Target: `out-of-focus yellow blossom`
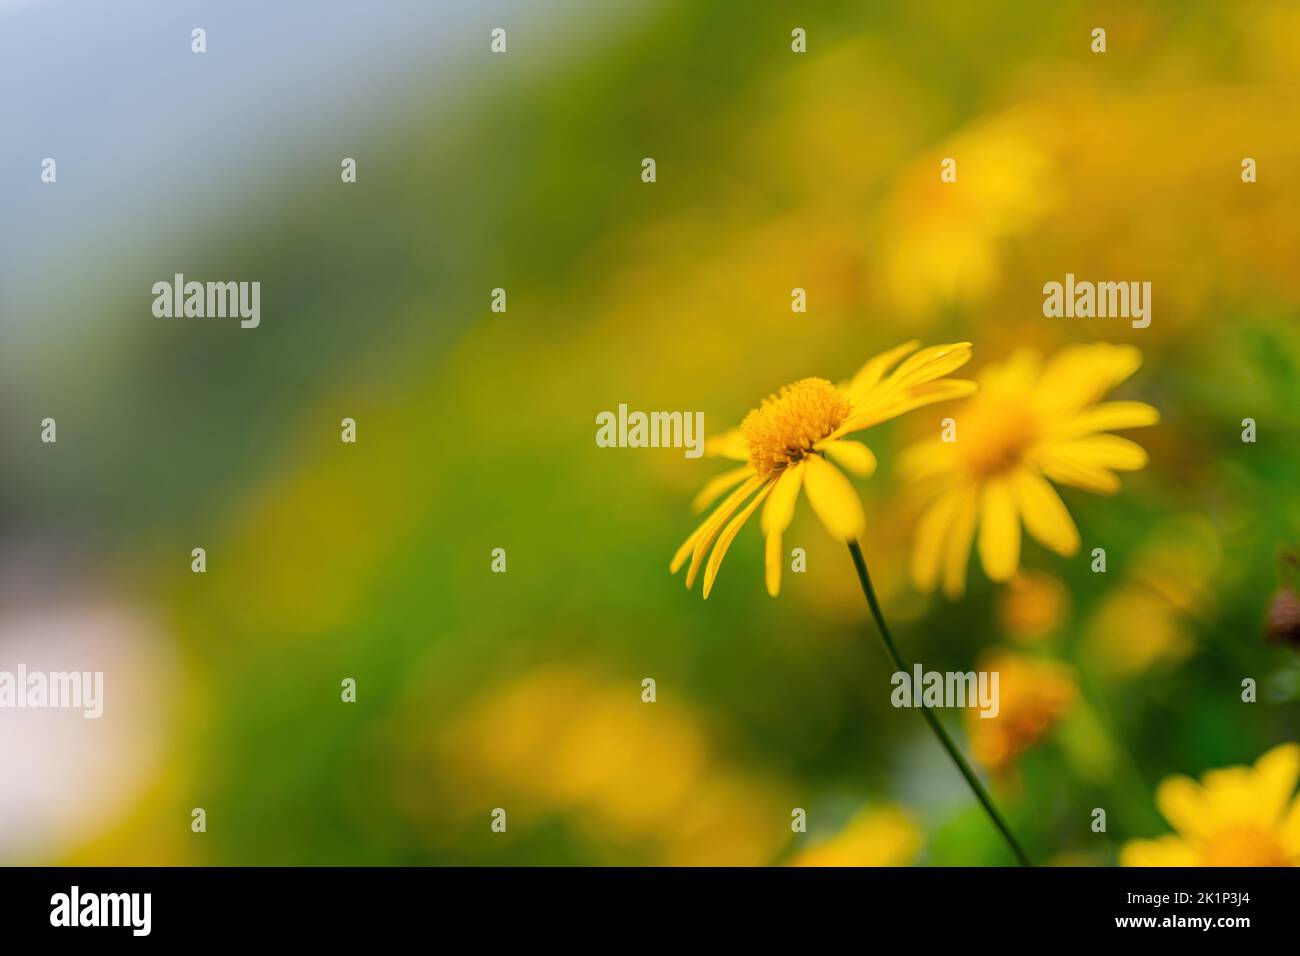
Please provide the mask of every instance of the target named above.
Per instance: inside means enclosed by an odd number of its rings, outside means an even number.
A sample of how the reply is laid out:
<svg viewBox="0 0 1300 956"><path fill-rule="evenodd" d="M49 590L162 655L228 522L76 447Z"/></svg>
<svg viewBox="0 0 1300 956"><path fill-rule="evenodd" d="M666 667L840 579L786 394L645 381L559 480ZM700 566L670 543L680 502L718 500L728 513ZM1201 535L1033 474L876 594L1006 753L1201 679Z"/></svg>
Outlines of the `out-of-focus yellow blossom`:
<svg viewBox="0 0 1300 956"><path fill-rule="evenodd" d="M921 845L921 832L913 819L901 807L866 807L855 815L838 834L803 851L790 861L790 865L804 867L851 867L906 866L914 861Z"/></svg>
<svg viewBox="0 0 1300 956"><path fill-rule="evenodd" d="M1079 532L1051 481L1102 494L1114 494L1120 483L1114 471L1140 469L1148 462L1146 452L1134 442L1105 432L1155 424L1160 417L1154 407L1135 401L1100 401L1104 396L1138 370L1142 354L1134 347L1100 343L1063 348L1043 367L1037 354L1027 349L985 369L979 377L980 393L954 412L955 441L941 435L908 448L901 463L903 475L918 484L930 502L918 526L912 564L913 580L921 591L933 590L942 575L944 593L953 599L964 592L969 551L979 529L978 550L985 571L994 581L1009 581L1020 565L1021 523L1032 536L1059 555L1070 556L1079 548Z"/></svg>
<svg viewBox="0 0 1300 956"><path fill-rule="evenodd" d="M1088 625L1085 636L1086 645L1102 671L1119 676L1132 676L1143 672L1159 661L1183 660L1194 652L1195 644L1182 619L1174 607L1157 593L1137 584L1124 584L1103 598Z"/></svg>
<svg viewBox="0 0 1300 956"><path fill-rule="evenodd" d="M705 485L694 501L697 508L704 508L729 491L725 499L681 546L669 566L673 574L690 558L685 582L691 588L700 568L704 567L703 597L708 598L722 561L741 527L765 501L761 522L766 544L766 585L771 596L779 593L782 558L782 536L792 521L800 490L805 490L812 509L833 538L851 543L864 534L867 520L856 491L837 465L864 479L874 473L877 459L865 444L845 437L923 406L969 395L976 389L973 382L942 377L970 361L970 343L939 345L917 351L919 344L913 340L866 361L851 381L837 385L821 378L805 378L787 386L749 413L739 428L709 440L706 451L747 463L720 475Z"/></svg>
<svg viewBox="0 0 1300 956"><path fill-rule="evenodd" d="M729 766L712 750L708 735L682 707L665 702L643 703L637 682L616 683L582 669L555 665L512 681L469 707L444 735L441 743L442 775L457 782L457 798L468 813L500 805L510 807L510 821L525 825L548 814L562 817L599 844L645 849L663 864L761 865L775 856L785 835L772 821L783 818L783 804L772 786Z"/></svg>
<svg viewBox="0 0 1300 956"><path fill-rule="evenodd" d="M1000 596L998 607L1002 629L1011 639L1028 644L1036 643L1051 634L1062 624L1069 607L1069 595L1062 581L1049 573L1038 571L1017 573Z"/></svg>
<svg viewBox="0 0 1300 956"><path fill-rule="evenodd" d="M1010 237L1023 234L1043 219L1058 202L1054 160L1041 144L1036 119L1023 113L1000 117L965 132L916 164L897 188L886 213L888 242L883 267L892 304L905 315L924 315L947 303L971 304L991 294L1003 271L1003 243ZM947 157L956 161L956 181L940 181L941 161Z"/></svg>
<svg viewBox="0 0 1300 956"><path fill-rule="evenodd" d="M1078 694L1077 685L1070 669L1058 662L1004 652L997 652L983 660L981 670L999 675L999 709L996 717L981 717L979 707L966 709L966 724L974 755L985 767L998 772L1010 769L1018 757L1044 737L1075 702Z"/></svg>
<svg viewBox="0 0 1300 956"><path fill-rule="evenodd" d="M1138 675L1161 661L1183 661L1197 649L1187 619L1205 612L1212 600L1210 583L1221 562L1222 548L1216 533L1206 520L1198 516L1179 516L1163 522L1130 557L1121 585L1103 597L1083 633L1085 645L1101 671L1118 676Z"/></svg>
<svg viewBox="0 0 1300 956"><path fill-rule="evenodd" d="M1177 833L1155 839L1130 841L1121 850L1120 861L1123 866L1300 866L1300 796L1296 795L1297 780L1300 776L1300 744L1290 743L1277 746L1260 757L1253 766L1239 766L1206 772L1199 783L1184 775L1164 779L1155 792L1156 806Z"/></svg>

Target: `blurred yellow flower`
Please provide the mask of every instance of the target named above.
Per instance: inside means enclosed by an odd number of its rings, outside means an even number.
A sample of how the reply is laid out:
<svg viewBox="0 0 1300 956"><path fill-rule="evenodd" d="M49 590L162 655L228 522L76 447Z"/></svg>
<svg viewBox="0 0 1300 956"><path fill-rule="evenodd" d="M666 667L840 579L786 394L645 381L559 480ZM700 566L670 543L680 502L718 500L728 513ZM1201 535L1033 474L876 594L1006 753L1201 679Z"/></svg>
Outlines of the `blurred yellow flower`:
<svg viewBox="0 0 1300 956"><path fill-rule="evenodd" d="M1023 349L1004 362L987 367L979 377L979 394L954 414L955 433L920 443L906 450L901 463L904 475L927 489L929 503L917 530L912 566L913 581L923 592L933 590L942 574L944 594L954 598L963 594L970 548L979 527L978 551L985 571L994 581L1009 581L1019 566L1022 524L1042 544L1065 557L1077 552L1080 537L1072 518L1049 480L1103 494L1115 493L1120 483L1113 470L1138 470L1148 462L1146 452L1135 443L1104 431L1156 424L1160 415L1151 405L1133 401L1099 402L1102 397L1134 373L1141 363L1141 353L1134 347L1100 343L1063 348L1043 368L1036 353Z"/></svg>
<svg viewBox="0 0 1300 956"><path fill-rule="evenodd" d="M1031 231L1060 204L1062 169L1043 143L1046 118L1041 111L1019 110L979 122L942 145L940 151L920 156L898 182L886 204L881 269L890 307L906 317L929 317L948 303L973 304L989 299L1003 277L1009 241ZM941 157L959 158L960 170L955 182L942 182L939 174Z"/></svg>
<svg viewBox="0 0 1300 956"><path fill-rule="evenodd" d="M769 593L776 597L780 584L782 535L791 522L801 486L806 490L811 507L831 535L841 541L855 541L865 531L865 513L852 485L831 461L862 478L873 474L877 461L867 445L844 437L928 404L972 394L975 383L942 377L970 360L970 343L939 345L915 352L919 343L912 341L870 359L848 383L836 385L822 378L805 378L781 389L748 414L739 428L711 439L706 449L712 454L748 462L745 466L726 472L709 482L695 499L697 509L703 509L729 490L735 488L683 544L670 563L673 574L691 557L685 584L692 587L705 554L713 545L705 569L703 595L707 599L722 561L737 533L758 507L766 501L761 521L766 543L766 582Z"/></svg>
<svg viewBox="0 0 1300 956"><path fill-rule="evenodd" d="M914 861L921 844L921 832L913 820L902 808L890 807L869 807L859 811L837 835L798 854L788 865L800 867L853 867L906 866Z"/></svg>
<svg viewBox="0 0 1300 956"><path fill-rule="evenodd" d="M1078 694L1077 686L1070 669L1054 661L1000 652L987 658L980 669L999 675L999 709L996 717L983 717L978 707L966 710L966 722L973 752L977 760L991 770L1002 771L1009 769L1016 759L1049 732L1074 702Z"/></svg>
<svg viewBox="0 0 1300 956"><path fill-rule="evenodd" d="M1004 631L1013 639L1024 644L1036 643L1055 631L1061 625L1069 606L1069 596L1064 584L1059 578L1042 571L1031 571L1018 574L1009 582L1009 586L1001 595L998 607L1000 620Z"/></svg>
<svg viewBox="0 0 1300 956"><path fill-rule="evenodd" d="M1183 661L1197 650L1189 619L1203 615L1214 603L1211 583L1221 563L1222 545L1213 527L1202 516L1179 515L1162 521L1131 555L1122 582L1102 598L1083 632L1084 646L1101 671L1114 676L1133 677L1160 663Z"/></svg>
<svg viewBox="0 0 1300 956"><path fill-rule="evenodd" d="M1155 794L1156 806L1177 833L1151 840L1134 840L1124 846L1119 857L1122 866L1300 866L1300 797L1295 793L1300 771L1300 744L1290 743L1277 746L1260 757L1253 767L1241 766L1205 772L1200 783L1181 775L1164 779Z"/></svg>
<svg viewBox="0 0 1300 956"><path fill-rule="evenodd" d="M615 861L628 852L662 865L764 865L779 853L787 828L770 823L785 816L787 800L775 782L754 775L718 752L706 727L688 707L664 702L644 704L635 682L618 680L581 665L547 666L511 679L471 701L440 736L437 779L454 782L456 792L445 799L473 818L498 802L509 801L511 819L525 830L548 818L561 819Z"/></svg>
<svg viewBox="0 0 1300 956"><path fill-rule="evenodd" d="M1158 662L1184 660L1196 650L1195 642L1175 607L1155 593L1137 584L1125 584L1103 597L1085 632L1085 645L1101 670L1110 675L1129 677L1142 673Z"/></svg>

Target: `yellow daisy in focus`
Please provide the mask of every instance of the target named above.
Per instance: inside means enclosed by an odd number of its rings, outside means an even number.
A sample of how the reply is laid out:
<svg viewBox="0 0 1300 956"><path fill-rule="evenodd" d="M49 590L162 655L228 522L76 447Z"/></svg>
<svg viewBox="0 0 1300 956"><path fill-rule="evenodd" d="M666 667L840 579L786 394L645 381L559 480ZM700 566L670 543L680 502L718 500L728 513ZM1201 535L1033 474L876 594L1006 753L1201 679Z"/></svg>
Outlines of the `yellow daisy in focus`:
<svg viewBox="0 0 1300 956"><path fill-rule="evenodd" d="M865 514L855 489L836 465L859 477L870 477L877 463L868 446L845 437L925 405L970 395L977 388L974 382L942 378L970 360L970 343L940 345L916 351L920 343L910 342L870 359L848 383L836 385L822 378L805 378L781 389L748 414L739 428L711 439L705 451L747 463L710 481L694 500L698 510L731 492L676 552L669 569L675 574L690 557L685 585L692 587L700 568L704 567L703 597L708 598L722 561L738 531L762 504L761 527L766 540L766 582L769 593L776 597L780 588L782 535L791 522L801 487L819 519L833 537L848 542L857 540L865 531Z"/></svg>
<svg viewBox="0 0 1300 956"><path fill-rule="evenodd" d="M1251 767L1242 766L1205 772L1200 783L1182 775L1165 779L1156 790L1156 806L1177 832L1157 839L1130 841L1121 850L1120 861L1123 866L1300 866L1300 796L1295 793L1300 773L1300 744L1288 743L1268 751Z"/></svg>
<svg viewBox="0 0 1300 956"><path fill-rule="evenodd" d="M964 592L968 557L978 528L978 553L989 578L1000 583L1011 579L1020 565L1021 525L1043 545L1063 556L1074 555L1080 544L1078 529L1052 483L1068 485L1101 494L1112 494L1120 488L1116 471L1141 469L1147 462L1146 452L1132 441L1105 432L1156 424L1160 416L1154 407L1137 401L1099 401L1109 392L1132 375L1141 364L1141 353L1134 347L1101 343L1063 348L1044 367L1035 353L1025 349L979 375L979 394L954 414L955 433L909 447L900 462L903 475L930 491L930 501L918 527L912 563L913 582L926 593L942 581L944 593L955 599Z"/></svg>

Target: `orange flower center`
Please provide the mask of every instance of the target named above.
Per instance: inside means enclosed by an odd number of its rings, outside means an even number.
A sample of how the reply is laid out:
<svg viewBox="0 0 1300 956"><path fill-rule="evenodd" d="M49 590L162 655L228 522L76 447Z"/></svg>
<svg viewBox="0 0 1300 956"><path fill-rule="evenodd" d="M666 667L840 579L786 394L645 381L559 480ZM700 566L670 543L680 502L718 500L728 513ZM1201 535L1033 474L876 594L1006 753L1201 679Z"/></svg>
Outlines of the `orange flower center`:
<svg viewBox="0 0 1300 956"><path fill-rule="evenodd" d="M1204 866L1245 867L1271 867L1290 866L1291 862L1277 835L1270 830L1256 825L1244 824L1224 828L1212 834L1201 843L1200 853Z"/></svg>
<svg viewBox="0 0 1300 956"><path fill-rule="evenodd" d="M1003 399L977 400L957 418L957 444L964 466L969 473L978 478L989 478L1001 475L1018 465L1038 437L1038 422L1032 412L1021 403Z"/></svg>
<svg viewBox="0 0 1300 956"><path fill-rule="evenodd" d="M741 424L741 432L749 447L751 464L759 475L766 476L781 470L811 453L815 444L831 435L849 415L852 407L850 399L829 381L821 378L805 378L782 388L778 393L765 399L760 406L749 413Z"/></svg>

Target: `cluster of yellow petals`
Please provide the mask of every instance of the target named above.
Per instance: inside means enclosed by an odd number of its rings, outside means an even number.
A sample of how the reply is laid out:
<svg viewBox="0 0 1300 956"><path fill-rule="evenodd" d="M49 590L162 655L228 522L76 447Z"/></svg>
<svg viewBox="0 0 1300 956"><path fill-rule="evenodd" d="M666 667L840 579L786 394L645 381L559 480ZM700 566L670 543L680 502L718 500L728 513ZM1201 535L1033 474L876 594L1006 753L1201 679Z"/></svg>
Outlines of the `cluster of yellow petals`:
<svg viewBox="0 0 1300 956"><path fill-rule="evenodd" d="M1163 781L1156 790L1156 806L1177 833L1151 840L1130 841L1121 851L1120 863L1127 866L1300 866L1300 795L1295 794L1300 774L1300 743L1281 744L1261 756L1253 766L1240 766L1206 772L1199 783L1186 776L1174 776Z"/></svg>
<svg viewBox="0 0 1300 956"><path fill-rule="evenodd" d="M864 534L866 521L860 498L841 468L858 477L869 477L876 468L875 456L865 444L845 437L930 403L971 395L976 383L943 377L971 359L969 342L919 349L918 342L909 342L867 361L850 381L837 385L820 378L805 378L783 388L750 413L739 428L709 440L707 452L747 463L710 481L695 500L701 510L725 495L722 502L681 546L670 564L673 574L688 562L686 584L691 588L701 568L704 572L703 597L708 598L725 554L743 525L763 505L761 524L765 542L766 587L774 597L779 591L782 559L782 536L792 521L800 491L804 491L815 514L835 539L854 542Z"/></svg>
<svg viewBox="0 0 1300 956"><path fill-rule="evenodd" d="M1133 374L1141 364L1141 352L1130 346L1099 343L1064 348L1044 364L1036 353L1024 349L1003 362L988 366L979 377L979 393L954 411L955 434L937 436L906 450L899 465L904 478L928 501L917 528L911 571L915 586L927 593L941 583L946 596L956 598L964 592L970 550L975 543L985 573L996 582L1010 581L1020 566L1021 526L1045 547L1065 557L1075 554L1081 544L1077 527L1053 485L1065 485L1100 494L1112 494L1120 488L1116 472L1140 469L1148 462L1146 452L1134 442L1106 432L1156 424L1160 416L1154 407L1137 401L1101 401L1110 391Z"/></svg>

